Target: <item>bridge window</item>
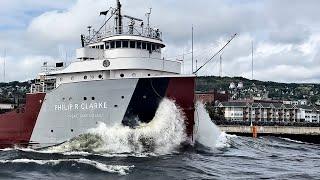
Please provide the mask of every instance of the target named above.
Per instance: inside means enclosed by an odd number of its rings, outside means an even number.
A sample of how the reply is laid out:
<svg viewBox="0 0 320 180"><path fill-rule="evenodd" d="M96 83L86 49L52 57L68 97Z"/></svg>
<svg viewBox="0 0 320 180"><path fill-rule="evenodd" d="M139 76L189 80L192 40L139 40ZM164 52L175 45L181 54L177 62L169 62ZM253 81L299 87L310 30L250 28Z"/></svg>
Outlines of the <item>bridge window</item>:
<svg viewBox="0 0 320 180"><path fill-rule="evenodd" d="M106 42L105 45L105 49L110 49L110 43Z"/></svg>
<svg viewBox="0 0 320 180"><path fill-rule="evenodd" d="M100 45L100 49L104 49L104 45Z"/></svg>
<svg viewBox="0 0 320 180"><path fill-rule="evenodd" d="M151 44L149 43L147 43L147 50L151 51Z"/></svg>
<svg viewBox="0 0 320 180"><path fill-rule="evenodd" d="M115 43L116 42L112 41L110 43L110 48L115 48Z"/></svg>
<svg viewBox="0 0 320 180"><path fill-rule="evenodd" d="M155 45L153 44L151 46L153 52L155 49Z"/></svg>
<svg viewBox="0 0 320 180"><path fill-rule="evenodd" d="M135 46L136 42L134 41L130 41L130 48L137 48Z"/></svg>
<svg viewBox="0 0 320 180"><path fill-rule="evenodd" d="M146 43L144 42L142 42L142 49L146 49Z"/></svg>
<svg viewBox="0 0 320 180"><path fill-rule="evenodd" d="M122 41L122 48L128 48L128 43L130 42L126 41Z"/></svg>
<svg viewBox="0 0 320 180"><path fill-rule="evenodd" d="M116 41L116 48L121 48L121 41Z"/></svg>
<svg viewBox="0 0 320 180"><path fill-rule="evenodd" d="M141 49L141 41L137 41L137 48L140 49Z"/></svg>

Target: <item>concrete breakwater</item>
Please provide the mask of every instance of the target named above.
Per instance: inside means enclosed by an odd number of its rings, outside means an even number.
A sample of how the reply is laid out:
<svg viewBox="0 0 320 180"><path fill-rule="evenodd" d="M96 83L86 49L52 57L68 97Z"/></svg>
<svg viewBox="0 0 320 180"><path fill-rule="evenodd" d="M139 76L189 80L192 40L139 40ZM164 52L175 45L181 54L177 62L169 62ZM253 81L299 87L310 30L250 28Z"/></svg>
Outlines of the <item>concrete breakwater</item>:
<svg viewBox="0 0 320 180"><path fill-rule="evenodd" d="M232 125L219 125L220 130L230 134L242 135L245 136L278 136L288 138L292 138L292 139L304 141L316 143L320 143L320 127L306 127L284 126L252 126Z"/></svg>

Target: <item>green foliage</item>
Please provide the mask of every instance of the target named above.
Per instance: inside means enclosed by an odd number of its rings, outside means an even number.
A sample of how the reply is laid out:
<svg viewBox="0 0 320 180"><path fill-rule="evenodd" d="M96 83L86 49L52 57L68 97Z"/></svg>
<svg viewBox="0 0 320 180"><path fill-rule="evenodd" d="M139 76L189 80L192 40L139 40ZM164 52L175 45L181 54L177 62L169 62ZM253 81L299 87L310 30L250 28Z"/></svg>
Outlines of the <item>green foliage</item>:
<svg viewBox="0 0 320 180"><path fill-rule="evenodd" d="M269 93L269 97L273 99L280 100L290 100L307 99L308 101L313 103L320 99L320 84L302 83L301 84L295 83L281 83L269 81L265 81L251 80L241 77L228 77L206 76L197 77L196 84L196 90L202 92L217 90L228 91L230 83L232 82L236 83L241 82L244 84L245 89L251 88L254 84L256 88L261 90L266 89Z"/></svg>

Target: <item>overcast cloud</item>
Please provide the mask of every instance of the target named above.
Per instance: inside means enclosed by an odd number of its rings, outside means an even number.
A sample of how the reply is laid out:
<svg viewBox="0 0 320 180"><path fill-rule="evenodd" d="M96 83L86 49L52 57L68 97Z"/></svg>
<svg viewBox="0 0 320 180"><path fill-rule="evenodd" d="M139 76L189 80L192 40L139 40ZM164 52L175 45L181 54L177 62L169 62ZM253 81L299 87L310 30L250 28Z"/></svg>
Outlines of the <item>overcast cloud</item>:
<svg viewBox="0 0 320 180"><path fill-rule="evenodd" d="M149 7L152 7L152 14L151 18L152 24L163 31L164 40L167 45L163 53L166 58L175 59L182 59L181 54L191 52L191 27L193 23L195 31L195 57L200 65L209 58L235 33L239 34L235 40L223 51L223 76L243 76L251 79L251 42L254 41L254 79L286 82L320 82L320 10L320 1L276 0L237 0L196 0L122 0L124 13L144 19ZM115 0L1 0L0 5L0 69L3 69L3 54L6 49L6 80L24 80L34 78L40 69L42 62L67 61L72 61L75 54L74 49L80 46L79 35L86 32L86 26L91 25L97 28L103 21L103 17L98 16L99 12L115 5ZM198 75L219 75L218 56L214 61L200 71ZM186 73L191 72L191 57L189 53L185 58L184 68ZM4 77L0 76L0 82Z"/></svg>

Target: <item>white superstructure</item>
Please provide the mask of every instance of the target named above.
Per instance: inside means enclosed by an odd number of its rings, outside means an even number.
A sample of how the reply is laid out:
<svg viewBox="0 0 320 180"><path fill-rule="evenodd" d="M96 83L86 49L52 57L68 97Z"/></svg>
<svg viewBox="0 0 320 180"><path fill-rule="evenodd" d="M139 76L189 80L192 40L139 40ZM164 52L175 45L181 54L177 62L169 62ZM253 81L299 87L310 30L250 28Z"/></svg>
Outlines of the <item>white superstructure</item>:
<svg viewBox="0 0 320 180"><path fill-rule="evenodd" d="M88 35L81 35L81 39L82 47L76 50L76 56L77 60L73 62L68 66L45 73L46 80L48 77L56 79L55 88L65 83L71 83L85 81L90 81L111 79L132 78L161 76L172 75L177 75L181 73L181 62L177 61L166 60L161 57L161 50L165 45L162 40L162 34L158 29L150 27L150 13L148 13L147 25L140 19L121 14L121 3L117 0L117 8L111 8L107 11L101 12L100 15L104 15L110 17L98 31L93 30L91 26L88 26ZM45 90L45 83L41 82L38 88L34 87L31 89ZM106 28L111 18L114 18L114 24L112 28ZM124 25L126 21L128 24Z"/></svg>

